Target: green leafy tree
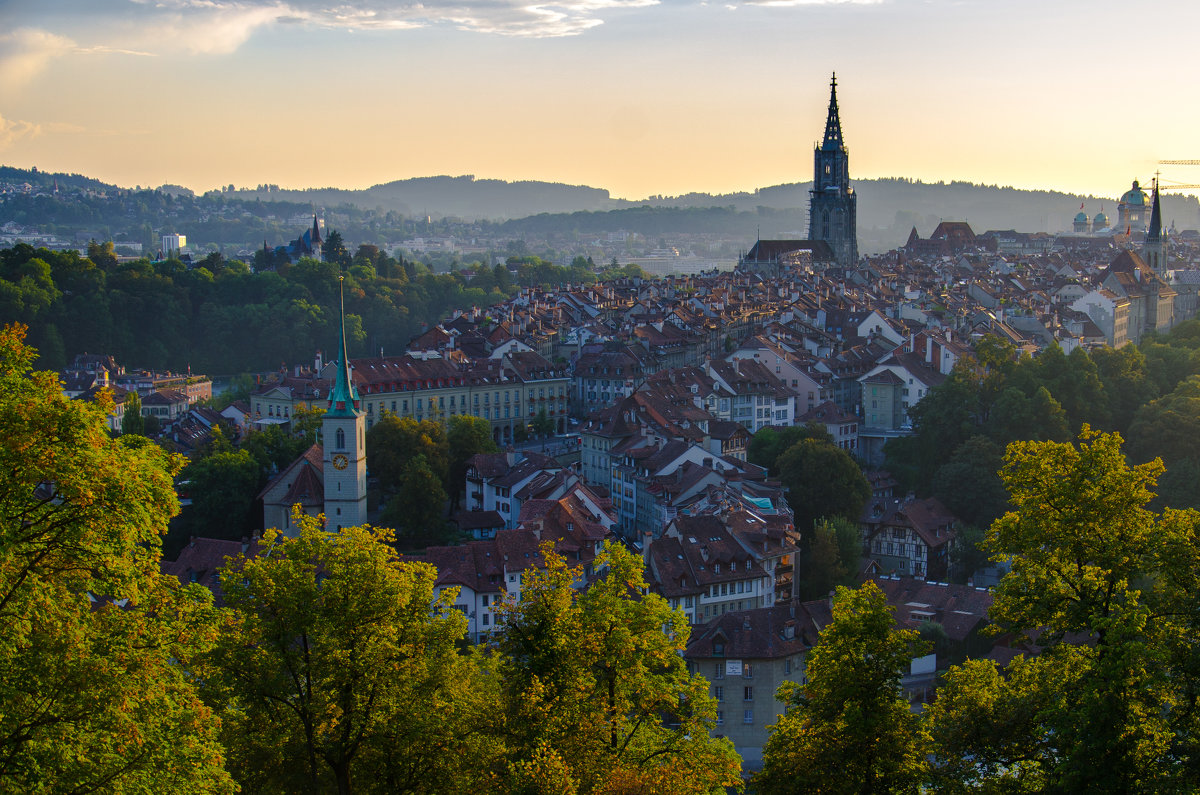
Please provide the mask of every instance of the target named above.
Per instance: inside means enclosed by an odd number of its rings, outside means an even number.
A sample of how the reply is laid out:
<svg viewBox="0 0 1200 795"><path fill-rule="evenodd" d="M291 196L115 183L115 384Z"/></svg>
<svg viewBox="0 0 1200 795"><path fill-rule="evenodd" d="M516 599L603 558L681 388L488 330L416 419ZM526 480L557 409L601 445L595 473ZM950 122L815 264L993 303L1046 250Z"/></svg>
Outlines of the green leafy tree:
<svg viewBox="0 0 1200 795"><path fill-rule="evenodd" d="M794 444L778 458L779 479L787 489L787 499L794 513L796 527L804 534L809 533L818 519L840 517L857 520L870 494L870 487L859 466L846 451L829 442L808 438Z"/></svg>
<svg viewBox="0 0 1200 795"><path fill-rule="evenodd" d="M382 489L389 493L397 491L405 483L404 472L410 461L418 455L424 457L426 464L437 477L439 484L445 484L449 476L448 444L445 429L440 423L432 420L418 421L409 417L400 418L389 412L384 412L380 419L368 430L366 438L366 451L372 474L378 477Z"/></svg>
<svg viewBox="0 0 1200 795"><path fill-rule="evenodd" d="M555 425L554 420L550 418L544 406L539 408L537 413L531 422L530 427L535 434L543 439L552 435L555 430Z"/></svg>
<svg viewBox="0 0 1200 795"><path fill-rule="evenodd" d="M807 551L803 557L804 565L799 598L803 600L819 599L826 596L838 586L847 584L849 568L840 551L837 531L829 521L821 521L816 524ZM849 565L857 564L856 554Z"/></svg>
<svg viewBox="0 0 1200 795"><path fill-rule="evenodd" d="M690 630L683 612L672 610L660 596L646 592L641 560L621 547L608 544L596 564L605 573L581 593L573 585L582 575L546 544L542 546L545 568L525 571L519 601L502 605L499 674L510 765L505 769L504 791L593 793L598 792L709 793L725 787L740 787L740 761L728 740L710 738L716 707L703 677L689 674L682 656ZM540 775L555 783L552 790L533 785Z"/></svg>
<svg viewBox="0 0 1200 795"><path fill-rule="evenodd" d="M493 744L483 732L488 681L477 675L473 658L458 655L455 646L466 630L466 617L451 607L457 594L453 588L434 595L436 572L429 564L399 560L388 531L346 527L336 534L325 533L313 518L296 513L300 536L290 540L271 533L263 540L271 554L231 561L226 568L238 573L222 582L230 623L202 670L207 696L222 712L222 735L230 751L230 769L247 791L437 793L478 791L473 768L486 769Z"/></svg>
<svg viewBox="0 0 1200 795"><path fill-rule="evenodd" d="M185 586L159 572L160 536L178 507L172 479L181 461L136 436L110 439L105 420L112 403L103 397L94 403L65 399L56 373L30 371L35 352L23 344L23 327L0 328L0 445L0 599L0 790L15 792L231 792L233 787L224 769L213 716L197 696L187 670L196 655L208 647L217 628L209 593L198 586Z"/></svg>
<svg viewBox="0 0 1200 795"><path fill-rule="evenodd" d="M927 772L928 738L901 692L900 679L921 647L916 630L898 630L884 595L874 583L869 582L856 591L839 587L833 602L833 621L822 630L817 644L809 653L806 667L807 685L782 684L776 696L790 706L778 719L763 749L763 770L753 778L754 791L765 794L809 792L834 793L916 793Z"/></svg>
<svg viewBox="0 0 1200 795"><path fill-rule="evenodd" d="M123 402L123 410L121 427L123 434L143 436L147 434L145 419L142 414L142 406L139 393L132 389L127 393Z"/></svg>
<svg viewBox="0 0 1200 795"><path fill-rule="evenodd" d="M1003 461L1003 448L987 437L980 435L971 438L960 446L937 471L933 483L933 493L953 515L968 524L985 528L1006 512L1008 505L1008 493L999 474Z"/></svg>
<svg viewBox="0 0 1200 795"><path fill-rule="evenodd" d="M448 536L445 515L447 497L440 480L432 470L423 454L419 454L409 460L401 474L400 486L395 496L390 500L381 517L383 523L397 529L400 542L407 548L419 548L447 540Z"/></svg>
<svg viewBox="0 0 1200 795"><path fill-rule="evenodd" d="M262 515L256 498L265 481L263 470L248 450L231 451L214 454L194 461L187 466L182 475L189 481L192 504L184 509L181 518L191 534L237 540L248 534L262 524Z"/></svg>
<svg viewBox="0 0 1200 795"><path fill-rule="evenodd" d="M322 257L324 261L345 268L349 267L352 263L353 259L346 247L341 234L336 230L330 230L322 244Z"/></svg>
<svg viewBox="0 0 1200 795"><path fill-rule="evenodd" d="M447 437L449 463L448 490L452 495L456 505L464 487L468 462L474 455L482 453L494 453L498 449L492 437L491 426L487 420L469 415L456 415L450 419Z"/></svg>
<svg viewBox="0 0 1200 795"><path fill-rule="evenodd" d="M780 455L802 439L811 439L834 442L825 426L819 423L811 422L806 424L781 428L764 427L752 436L748 448L747 459L752 463L767 468L770 474L778 475L777 461Z"/></svg>
<svg viewBox="0 0 1200 795"><path fill-rule="evenodd" d="M1200 452L1195 443L1200 427L1200 376L1192 376L1181 382L1170 394L1143 406L1137 411L1130 429L1130 454L1135 460L1147 461L1159 456L1169 465L1179 461L1200 459Z"/></svg>
<svg viewBox="0 0 1200 795"><path fill-rule="evenodd" d="M1023 791L1185 792L1196 788L1193 694L1197 692L1193 587L1200 583L1196 539L1197 513L1168 511L1160 517L1146 508L1162 464L1127 465L1117 434L1097 434L1085 426L1077 443L1026 442L1010 445L1002 472L1014 509L991 525L986 550L1012 567L996 589L991 616L1001 630L1019 633L1037 631L1042 652L1036 659L1012 664L1002 679L976 665L950 672L948 699L931 713L941 773L962 788L1009 786L1015 778Z"/></svg>

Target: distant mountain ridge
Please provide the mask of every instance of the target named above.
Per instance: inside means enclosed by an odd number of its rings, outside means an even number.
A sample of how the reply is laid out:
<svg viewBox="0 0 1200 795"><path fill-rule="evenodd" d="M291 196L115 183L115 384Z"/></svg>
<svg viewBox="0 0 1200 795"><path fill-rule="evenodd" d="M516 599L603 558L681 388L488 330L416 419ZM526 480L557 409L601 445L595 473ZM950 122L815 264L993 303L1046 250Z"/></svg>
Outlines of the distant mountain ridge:
<svg viewBox="0 0 1200 795"><path fill-rule="evenodd" d="M680 196L655 196L639 201L614 199L607 189L537 181L507 181L463 175L422 177L382 183L363 190L320 188L293 190L270 186L221 192L229 198L299 204L299 211L316 211L346 205L415 217L501 221L514 235L527 231L599 231L625 229L668 235L673 231L711 231L768 237L806 236L809 182L789 183L729 194L692 193ZM1037 191L962 182L927 183L902 177L852 181L859 195L858 216L860 247L866 252L885 250L903 244L912 226L927 236L940 220L965 220L978 232L994 229L1014 229L1026 232L1057 232L1068 230L1082 202L1089 217L1102 210L1116 222L1117 198L1128 187L1115 185L1111 197L1082 196L1053 191ZM0 166L0 181L48 186L57 179L60 190L75 187L97 190L124 190L81 175L53 173ZM1163 196L1164 223L1183 229L1200 227L1200 204L1194 196ZM177 186L163 186L163 190L178 193Z"/></svg>

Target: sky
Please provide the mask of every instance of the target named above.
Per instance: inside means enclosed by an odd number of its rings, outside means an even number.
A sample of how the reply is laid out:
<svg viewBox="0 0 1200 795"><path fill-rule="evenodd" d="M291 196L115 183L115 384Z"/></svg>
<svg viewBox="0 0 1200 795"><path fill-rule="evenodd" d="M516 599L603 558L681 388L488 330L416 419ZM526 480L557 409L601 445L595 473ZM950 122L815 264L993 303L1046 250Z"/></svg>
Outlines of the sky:
<svg viewBox="0 0 1200 795"><path fill-rule="evenodd" d="M83 174L123 186L177 184L201 191L227 185L360 188L410 177L471 174L480 178L541 180L606 188L617 198L741 191L812 179L812 147L823 133L831 72L837 72L839 101L852 178L905 177L931 182L954 180L1116 197L1136 178L1147 184L1159 169L1164 183L1200 183L1200 166L1157 166L1159 159L1200 159L1200 112L1196 84L1200 5L1194 0L1131 2L1056 0L274 0L0 0L0 164Z"/></svg>

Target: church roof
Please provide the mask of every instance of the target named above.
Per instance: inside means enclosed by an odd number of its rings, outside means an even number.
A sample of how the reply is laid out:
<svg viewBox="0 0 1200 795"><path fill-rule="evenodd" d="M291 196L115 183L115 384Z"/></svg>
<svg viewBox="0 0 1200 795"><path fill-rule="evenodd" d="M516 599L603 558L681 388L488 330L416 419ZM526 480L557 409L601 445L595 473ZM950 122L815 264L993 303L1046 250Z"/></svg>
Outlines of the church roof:
<svg viewBox="0 0 1200 795"><path fill-rule="evenodd" d="M745 260L751 262L775 262L783 255L797 251L811 251L813 260L818 262L833 261L837 258L827 240L817 240L790 239L792 240L758 240L747 254Z"/></svg>

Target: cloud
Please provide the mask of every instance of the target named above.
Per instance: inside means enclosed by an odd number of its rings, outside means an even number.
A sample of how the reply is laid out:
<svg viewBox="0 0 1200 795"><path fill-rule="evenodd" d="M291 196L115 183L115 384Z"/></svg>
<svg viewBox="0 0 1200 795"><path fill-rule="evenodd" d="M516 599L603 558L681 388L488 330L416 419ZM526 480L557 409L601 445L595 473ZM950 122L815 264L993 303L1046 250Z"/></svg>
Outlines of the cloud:
<svg viewBox="0 0 1200 795"><path fill-rule="evenodd" d="M114 54L140 56L151 56L151 52L102 45L86 47L79 46L71 39L45 30L33 28L22 28L0 35L0 87L10 90L15 90L27 84L47 67L52 60L73 54Z"/></svg>
<svg viewBox="0 0 1200 795"><path fill-rule="evenodd" d="M41 134L42 130L40 126L32 122L6 119L0 115L0 150L6 149L16 142L24 138L34 138Z"/></svg>
<svg viewBox="0 0 1200 795"><path fill-rule="evenodd" d="M221 0L131 0L145 7L148 13L163 16L162 23L180 32L178 41L193 52L225 53L235 51L260 27L275 24L303 24L321 28L347 30L399 30L437 26L448 26L468 31L509 36L534 37L574 36L603 23L602 16L607 12L658 5L661 0L426 0L422 2L397 2L393 0Z"/></svg>
<svg viewBox="0 0 1200 795"><path fill-rule="evenodd" d="M747 0L746 5L777 8L813 6L852 5L881 5L888 0Z"/></svg>
<svg viewBox="0 0 1200 795"><path fill-rule="evenodd" d="M12 90L24 85L43 70L52 59L70 53L75 47L74 41L44 30L22 28L0 35L0 86Z"/></svg>

